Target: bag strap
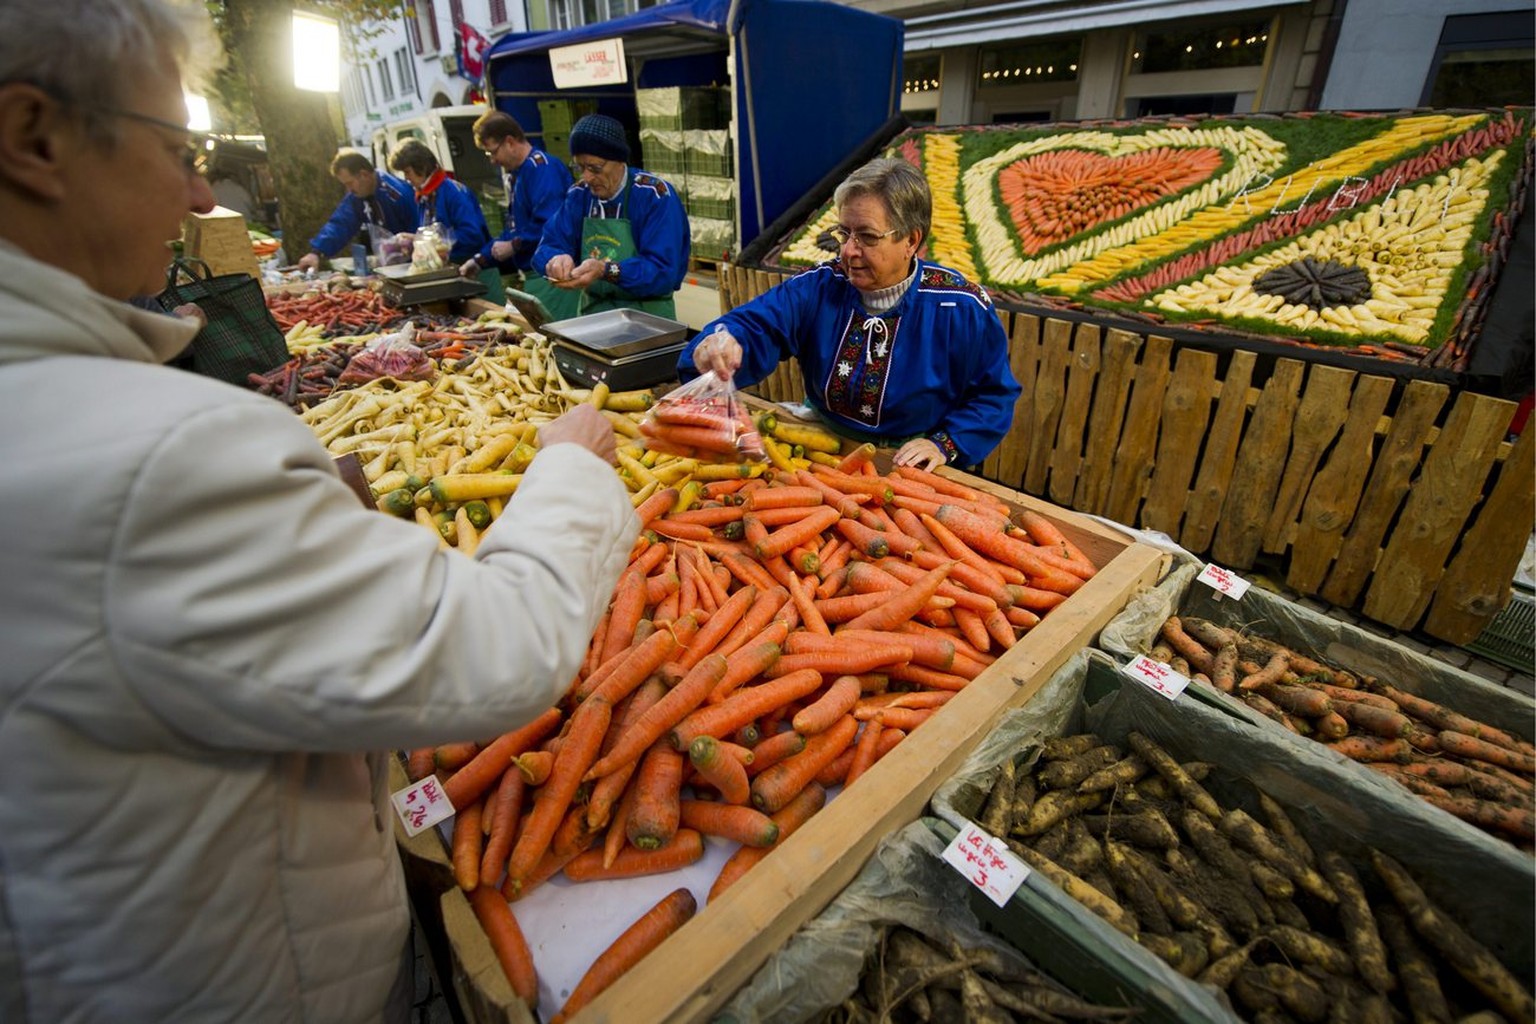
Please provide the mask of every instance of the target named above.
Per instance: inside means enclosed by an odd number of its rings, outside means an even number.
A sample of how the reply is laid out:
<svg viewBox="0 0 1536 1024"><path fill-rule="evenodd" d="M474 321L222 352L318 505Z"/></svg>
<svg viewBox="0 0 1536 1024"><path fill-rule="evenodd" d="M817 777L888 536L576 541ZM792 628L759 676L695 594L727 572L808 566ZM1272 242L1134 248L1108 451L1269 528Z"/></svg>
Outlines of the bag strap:
<svg viewBox="0 0 1536 1024"><path fill-rule="evenodd" d="M190 282L210 280L213 276L211 269L207 263L199 258L179 256L174 258L167 272L167 289L174 288L177 283L178 276L184 274Z"/></svg>

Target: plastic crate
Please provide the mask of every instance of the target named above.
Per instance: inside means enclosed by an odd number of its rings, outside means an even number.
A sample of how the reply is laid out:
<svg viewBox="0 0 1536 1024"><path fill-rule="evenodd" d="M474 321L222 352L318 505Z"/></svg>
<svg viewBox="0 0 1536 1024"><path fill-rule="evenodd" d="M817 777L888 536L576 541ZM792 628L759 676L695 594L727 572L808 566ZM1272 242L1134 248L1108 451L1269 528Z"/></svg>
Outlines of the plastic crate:
<svg viewBox="0 0 1536 1024"><path fill-rule="evenodd" d="M725 220L732 220L735 215L735 201L730 199L720 200L696 195L686 201L686 206L690 217L694 217Z"/></svg>
<svg viewBox="0 0 1536 1024"><path fill-rule="evenodd" d="M714 129L724 127L729 117L727 90L716 87L667 87L636 90L636 105L641 126L667 130L696 129Z"/></svg>
<svg viewBox="0 0 1536 1024"><path fill-rule="evenodd" d="M1517 582L1510 601L1475 640L1465 645L1466 650L1511 669L1530 675L1536 675L1536 597L1531 589Z"/></svg>
<svg viewBox="0 0 1536 1024"><path fill-rule="evenodd" d="M596 111L597 107L596 101L554 100L538 102L542 128L545 134L553 132L568 133L578 119Z"/></svg>
<svg viewBox="0 0 1536 1024"><path fill-rule="evenodd" d="M684 155L680 152L653 145L644 151L641 165L644 170L669 180L683 177L686 171Z"/></svg>

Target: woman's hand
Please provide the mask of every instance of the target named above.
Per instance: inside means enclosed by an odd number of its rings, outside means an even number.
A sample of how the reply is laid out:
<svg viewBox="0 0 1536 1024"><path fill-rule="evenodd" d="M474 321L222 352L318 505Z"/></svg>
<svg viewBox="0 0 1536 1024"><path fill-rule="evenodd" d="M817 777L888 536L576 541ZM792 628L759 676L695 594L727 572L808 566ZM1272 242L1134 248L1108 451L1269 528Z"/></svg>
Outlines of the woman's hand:
<svg viewBox="0 0 1536 1024"><path fill-rule="evenodd" d="M743 353L740 345L724 326L719 326L694 348L692 355L694 366L702 372L713 372L723 380L729 380L741 365Z"/></svg>
<svg viewBox="0 0 1536 1024"><path fill-rule="evenodd" d="M538 437L541 450L562 443L575 443L611 464L617 464L616 447L612 423L591 405L582 404L573 407L561 416L539 428Z"/></svg>
<svg viewBox="0 0 1536 1024"><path fill-rule="evenodd" d="M926 438L918 437L905 443L897 451L893 460L894 464L910 466L930 471L947 463L945 455L936 443Z"/></svg>

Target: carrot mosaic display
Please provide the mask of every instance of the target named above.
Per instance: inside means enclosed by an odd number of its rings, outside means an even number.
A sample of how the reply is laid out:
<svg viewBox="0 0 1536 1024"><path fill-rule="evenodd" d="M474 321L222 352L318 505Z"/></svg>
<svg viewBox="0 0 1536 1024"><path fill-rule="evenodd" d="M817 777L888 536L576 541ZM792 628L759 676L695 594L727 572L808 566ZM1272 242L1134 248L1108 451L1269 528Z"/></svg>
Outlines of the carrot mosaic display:
<svg viewBox="0 0 1536 1024"><path fill-rule="evenodd" d="M898 135L886 152L924 170L934 194L933 224L925 256L959 270L1002 296L1093 308L1192 327L1348 346L1368 353L1454 367L1464 361L1524 201L1531 173L1530 109L1418 112L1395 115L1307 114L1085 122L1069 125L918 129ZM768 260L788 269L830 259L835 212L828 203Z"/></svg>

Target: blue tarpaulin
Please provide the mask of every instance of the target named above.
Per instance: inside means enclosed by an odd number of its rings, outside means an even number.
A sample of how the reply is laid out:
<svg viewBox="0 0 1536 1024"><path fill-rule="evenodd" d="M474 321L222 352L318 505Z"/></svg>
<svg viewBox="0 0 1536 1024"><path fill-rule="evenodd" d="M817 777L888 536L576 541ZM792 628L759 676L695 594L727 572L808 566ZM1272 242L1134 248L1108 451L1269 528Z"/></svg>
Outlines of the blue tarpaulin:
<svg viewBox="0 0 1536 1024"><path fill-rule="evenodd" d="M487 54L487 79L495 106L514 116L537 141L544 129L538 105L541 100L591 100L638 135L634 88L730 85L741 245L751 240L884 125L898 111L904 26L899 20L822 0L674 0L619 19L558 31L510 34L499 39ZM623 38L631 79L623 86L556 90L548 57L549 49L616 37Z"/></svg>

